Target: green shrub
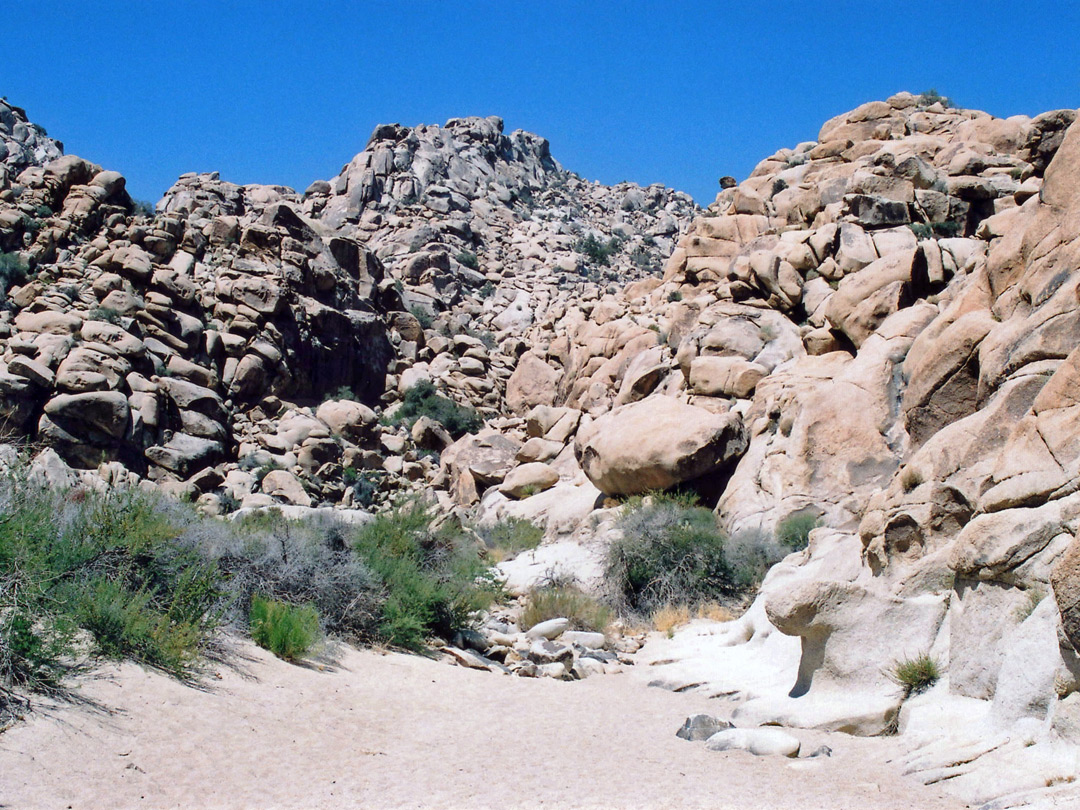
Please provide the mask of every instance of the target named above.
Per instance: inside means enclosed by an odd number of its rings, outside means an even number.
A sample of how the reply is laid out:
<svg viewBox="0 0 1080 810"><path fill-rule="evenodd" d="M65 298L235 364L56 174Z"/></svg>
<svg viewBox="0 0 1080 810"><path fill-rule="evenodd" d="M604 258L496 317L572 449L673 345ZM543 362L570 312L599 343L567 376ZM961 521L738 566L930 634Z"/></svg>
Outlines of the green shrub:
<svg viewBox="0 0 1080 810"><path fill-rule="evenodd" d="M338 401L343 400L360 402L360 398L351 387L343 385L332 391L327 392L323 398L323 402L330 401Z"/></svg>
<svg viewBox="0 0 1080 810"><path fill-rule="evenodd" d="M933 229L929 224L925 223L913 222L908 226L918 240L925 240L930 239L933 235Z"/></svg>
<svg viewBox="0 0 1080 810"><path fill-rule="evenodd" d="M524 518L510 517L488 526L477 526L475 530L493 557L498 561L512 558L524 551L535 549L543 540L544 530Z"/></svg>
<svg viewBox="0 0 1080 810"><path fill-rule="evenodd" d="M456 255L456 260L462 265L473 270L479 270L480 267L478 258L476 254L467 250L463 250Z"/></svg>
<svg viewBox="0 0 1080 810"><path fill-rule="evenodd" d="M889 674L891 679L901 687L905 697L922 692L931 687L941 676L939 665L929 654L923 653L912 658L900 660L894 664Z"/></svg>
<svg viewBox="0 0 1080 810"><path fill-rule="evenodd" d="M918 96L918 103L920 106L927 107L939 102L947 109L955 106L953 102L949 97L943 96L933 87Z"/></svg>
<svg viewBox="0 0 1080 810"><path fill-rule="evenodd" d="M709 509L692 505L691 497L653 494L644 498L631 498L616 523L623 536L610 545L605 567L605 581L614 602L621 612L647 616L664 605L700 603L735 593L736 587L724 551L725 538Z"/></svg>
<svg viewBox="0 0 1080 810"><path fill-rule="evenodd" d="M29 271L29 265L20 253L14 252L10 253L0 253L0 289L6 295L7 290L11 287L24 281Z"/></svg>
<svg viewBox="0 0 1080 810"><path fill-rule="evenodd" d="M568 582L555 582L548 584L543 584L530 590L527 595L525 604L519 619L523 630L527 630L535 625L553 618L565 618L569 620L571 629L598 632L603 632L612 620L611 610L595 598L587 594L576 585Z"/></svg>
<svg viewBox="0 0 1080 810"><path fill-rule="evenodd" d="M574 250L584 256L591 265L609 266L611 258L622 248L622 241L615 237L605 242L590 234L575 243Z"/></svg>
<svg viewBox="0 0 1080 810"><path fill-rule="evenodd" d="M486 281L481 287L477 293L481 299L487 299L496 293L496 286L490 281Z"/></svg>
<svg viewBox="0 0 1080 810"><path fill-rule="evenodd" d="M760 584L771 567L785 557L791 550L779 544L773 534L755 529L747 529L734 533L725 544L724 554L728 564L733 584L739 590L753 590Z"/></svg>
<svg viewBox="0 0 1080 810"><path fill-rule="evenodd" d="M321 637L318 613L312 605L293 606L286 603L255 596L252 600L250 612L250 630L252 639L260 646L289 661L295 661L310 652Z"/></svg>
<svg viewBox="0 0 1080 810"><path fill-rule="evenodd" d="M781 192L788 188L787 182L782 178L777 178L773 183L771 189L771 196L774 197Z"/></svg>
<svg viewBox="0 0 1080 810"><path fill-rule="evenodd" d="M418 306L412 306L409 311L417 320L420 324L422 328L426 330L431 328L434 321L434 315L424 307Z"/></svg>
<svg viewBox="0 0 1080 810"><path fill-rule="evenodd" d="M498 586L481 560L475 545L470 543L460 528L434 526L432 517L419 504L406 504L381 514L359 531L355 544L356 553L380 578L386 590L378 625L380 636L394 646L418 649L431 634L450 639L455 631L472 625L477 612L489 606L500 593Z"/></svg>
<svg viewBox="0 0 1080 810"><path fill-rule="evenodd" d="M779 522L776 531L777 541L783 546L794 551L798 551L807 547L809 540L809 532L820 525L820 519L814 514L809 512L797 512L788 516Z"/></svg>
<svg viewBox="0 0 1080 810"><path fill-rule="evenodd" d="M391 421L395 424L406 423L410 425L421 416L428 416L443 425L453 438L459 438L467 433L474 433L482 427L483 421L477 412L471 408L459 405L451 400L438 394L433 384L429 381L421 381L407 391L400 408L395 412Z"/></svg>
<svg viewBox="0 0 1080 810"><path fill-rule="evenodd" d="M88 319L92 320L103 321L113 324L119 324L121 315L117 310L107 307L96 307L90 309L88 313Z"/></svg>
<svg viewBox="0 0 1080 810"><path fill-rule="evenodd" d="M134 215L151 218L155 216L156 211L154 203L143 200L132 200L133 206L132 210Z"/></svg>
<svg viewBox="0 0 1080 810"><path fill-rule="evenodd" d="M672 303L679 302L683 300L683 293L679 290L672 290L667 297L667 301Z"/></svg>

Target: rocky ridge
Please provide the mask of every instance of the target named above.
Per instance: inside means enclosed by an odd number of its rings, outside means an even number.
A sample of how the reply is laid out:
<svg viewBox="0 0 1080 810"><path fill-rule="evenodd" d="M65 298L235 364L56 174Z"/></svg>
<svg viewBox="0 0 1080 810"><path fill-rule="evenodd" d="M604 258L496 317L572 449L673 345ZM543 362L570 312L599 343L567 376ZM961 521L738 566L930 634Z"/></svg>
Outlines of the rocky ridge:
<svg viewBox="0 0 1080 810"><path fill-rule="evenodd" d="M420 487L440 473L429 457L451 441L430 419L411 432L378 422L415 382L433 379L442 391L490 416L498 414L526 324L561 295L567 274L575 277L578 295L594 295L605 280L576 249L588 235L606 250L594 263L611 277L656 271L695 206L688 197L657 186L608 188L583 181L555 164L543 139L524 132L504 137L500 119L454 119L444 127L378 127L369 144L332 183L316 183L303 195L278 186L236 186L213 174L186 174L164 195L153 217L136 216L122 177L71 155L49 160L60 148L21 119L13 130L24 146L11 160L38 160L7 180L0 195L0 235L11 298L4 320L3 417L8 429L43 443L74 468L99 469L108 481L147 482L198 500L211 513L276 503L353 507L358 490L345 481L370 472L362 491Z"/></svg>

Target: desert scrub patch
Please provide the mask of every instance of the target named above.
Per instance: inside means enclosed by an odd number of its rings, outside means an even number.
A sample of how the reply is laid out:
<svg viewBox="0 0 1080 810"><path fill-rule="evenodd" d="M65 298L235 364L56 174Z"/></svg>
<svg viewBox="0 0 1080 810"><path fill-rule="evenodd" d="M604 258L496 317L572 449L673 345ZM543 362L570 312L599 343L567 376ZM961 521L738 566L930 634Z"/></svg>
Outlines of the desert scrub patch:
<svg viewBox="0 0 1080 810"><path fill-rule="evenodd" d="M354 547L357 554L383 583L385 597L381 605L378 626L380 637L392 646L419 650L430 635L451 638L455 631L473 625L478 612L490 606L502 592L490 571L482 561L476 544L456 525L449 523L437 527L432 516L419 503L405 503L379 515L358 532Z"/></svg>
<svg viewBox="0 0 1080 810"><path fill-rule="evenodd" d="M511 516L490 525L479 525L475 527L475 532L483 541L490 557L496 562L511 559L521 553L538 547L543 539L544 532L542 528L525 519Z"/></svg>
<svg viewBox="0 0 1080 810"><path fill-rule="evenodd" d="M312 605L292 605L259 596L254 596L249 614L251 636L255 643L285 660L294 661L303 657L311 651L321 639L320 623L318 613Z"/></svg>
<svg viewBox="0 0 1080 810"><path fill-rule="evenodd" d="M911 658L907 658L896 661L888 672L890 679L900 686L905 697L920 693L928 689L941 678L941 671L938 662L927 653L922 653Z"/></svg>
<svg viewBox="0 0 1080 810"><path fill-rule="evenodd" d="M59 688L65 675L100 656L131 659L182 678L191 678L221 616L221 577L215 561L204 556L190 541L189 526L201 519L189 507L140 490L119 490L104 494L80 488L61 490L41 487L21 471L6 473L0 483L0 710L14 688L43 692Z"/></svg>
<svg viewBox="0 0 1080 810"><path fill-rule="evenodd" d="M779 522L776 529L776 540L782 546L795 552L806 548L809 542L809 532L821 525L820 519L812 512L803 511L790 514Z"/></svg>
<svg viewBox="0 0 1080 810"><path fill-rule="evenodd" d="M537 585L526 594L525 603L519 619L523 629L527 630L539 623L555 618L565 618L569 620L571 629L599 632L603 632L613 619L612 610L600 601L583 590L571 579L556 577Z"/></svg>
<svg viewBox="0 0 1080 810"><path fill-rule="evenodd" d="M468 433L474 433L482 427L484 421L475 410L469 407L460 405L437 393L434 385L429 381L421 381L409 389L405 394L401 405L394 413L390 421L394 424L406 424L410 426L421 416L427 416L438 422L456 439Z"/></svg>
<svg viewBox="0 0 1080 810"><path fill-rule="evenodd" d="M691 605L733 594L735 588L730 567L724 553L725 537L710 509L693 505L692 496L655 493L648 496L628 499L616 524L622 536L611 544L606 560L604 577L609 596L620 613L647 616L665 605L687 604Z"/></svg>

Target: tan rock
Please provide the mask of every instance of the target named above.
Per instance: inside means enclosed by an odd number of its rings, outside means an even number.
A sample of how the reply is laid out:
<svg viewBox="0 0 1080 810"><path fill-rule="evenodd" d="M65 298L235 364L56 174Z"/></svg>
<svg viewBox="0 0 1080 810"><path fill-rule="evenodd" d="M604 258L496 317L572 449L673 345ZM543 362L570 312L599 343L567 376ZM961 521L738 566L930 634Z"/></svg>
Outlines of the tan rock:
<svg viewBox="0 0 1080 810"><path fill-rule="evenodd" d="M555 486L559 481L560 475L552 466L539 462L524 464L514 469L507 475L499 486L499 491L515 499L524 498Z"/></svg>
<svg viewBox="0 0 1080 810"><path fill-rule="evenodd" d="M270 496L282 499L291 504L308 507L312 505L312 499L307 493L298 479L290 472L286 470L273 470L264 477L261 486L262 492Z"/></svg>
<svg viewBox="0 0 1080 810"><path fill-rule="evenodd" d="M663 396L653 396L641 401L620 407L578 430L575 453L584 472L598 489L610 495L631 494L667 489L675 485L719 470L736 460L747 448L747 436L741 420L732 414L717 415Z"/></svg>
<svg viewBox="0 0 1080 810"><path fill-rule="evenodd" d="M698 357L692 361L690 368L689 383L694 393L709 396L732 396L743 399L751 396L757 384L768 372L764 367L738 357Z"/></svg>
<svg viewBox="0 0 1080 810"><path fill-rule="evenodd" d="M556 395L556 387L561 375L534 353L530 352L523 355L507 383L505 399L508 408L514 413L524 414L537 405L553 405Z"/></svg>

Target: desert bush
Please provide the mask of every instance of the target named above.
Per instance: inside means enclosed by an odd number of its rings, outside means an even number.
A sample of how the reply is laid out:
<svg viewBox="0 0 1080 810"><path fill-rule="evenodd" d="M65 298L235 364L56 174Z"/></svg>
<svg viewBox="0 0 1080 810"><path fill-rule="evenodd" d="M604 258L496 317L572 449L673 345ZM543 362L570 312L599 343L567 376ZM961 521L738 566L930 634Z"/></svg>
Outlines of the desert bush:
<svg viewBox="0 0 1080 810"><path fill-rule="evenodd" d="M584 256L591 265L608 266L612 257L622 248L622 242L616 236L605 242L590 234L575 243L574 250Z"/></svg>
<svg viewBox="0 0 1080 810"><path fill-rule="evenodd" d="M818 517L810 512L797 512L787 516L777 524L776 539L783 547L797 552L807 547L809 540L809 534L811 530L821 525Z"/></svg>
<svg viewBox="0 0 1080 810"><path fill-rule="evenodd" d="M417 319L423 329L430 329L434 321L434 315L424 307L418 306L412 306L409 310L412 315Z"/></svg>
<svg viewBox="0 0 1080 810"><path fill-rule="evenodd" d="M0 289L5 294L10 287L21 283L26 277L29 270L29 265L19 253L14 252L10 253L0 253Z"/></svg>
<svg viewBox="0 0 1080 810"><path fill-rule="evenodd" d="M603 632L612 620L612 611L599 600L583 591L573 580L562 577L555 577L534 587L527 593L524 607L519 618L522 628L526 630L544 621L554 618L565 618L569 620L571 629L599 632Z"/></svg>
<svg viewBox="0 0 1080 810"><path fill-rule="evenodd" d="M143 200L132 200L133 206L132 210L134 215L151 218L155 216L156 210L154 203Z"/></svg>
<svg viewBox="0 0 1080 810"><path fill-rule="evenodd" d="M94 307L89 310L87 318L93 320L104 321L113 324L119 324L121 316L117 310L107 307Z"/></svg>
<svg viewBox="0 0 1080 810"><path fill-rule="evenodd" d="M312 650L321 637L318 613L312 605L296 606L255 595L252 601L250 612L250 630L252 639L260 646L289 661L294 661L304 656Z"/></svg>
<svg viewBox="0 0 1080 810"><path fill-rule="evenodd" d="M929 689L941 676L940 668L937 662L927 653L923 653L914 657L900 660L894 664L889 673L889 677L902 688L905 698Z"/></svg>
<svg viewBox="0 0 1080 810"><path fill-rule="evenodd" d="M784 558L792 550L781 544L773 534L762 530L752 529L744 529L733 534L725 543L724 554L729 568L731 580L737 590L753 590L759 585L772 566Z"/></svg>
<svg viewBox="0 0 1080 810"><path fill-rule="evenodd" d="M101 494L83 489L53 490L39 486L20 473L7 473L0 483L0 691L9 693L13 687L48 690L59 686L65 674L95 655L132 659L185 679L194 675L199 657L220 617L222 596L216 562L203 556L184 539L187 526L199 518L188 507L142 491L124 490Z"/></svg>
<svg viewBox="0 0 1080 810"><path fill-rule="evenodd" d="M479 261L476 254L467 250L463 250L456 255L456 260L462 265L473 270L479 270Z"/></svg>
<svg viewBox="0 0 1080 810"><path fill-rule="evenodd" d="M925 107L940 102L945 109L956 107L949 97L943 96L933 87L918 96L918 104Z"/></svg>
<svg viewBox="0 0 1080 810"><path fill-rule="evenodd" d="M544 532L542 528L525 519L514 517L509 517L490 525L480 525L475 528L475 532L483 541L491 557L498 561L512 558L525 551L534 549L539 546L543 538Z"/></svg>
<svg viewBox="0 0 1080 810"><path fill-rule="evenodd" d="M428 381L421 381L407 391L400 406L391 419L393 424L407 423L411 426L420 416L427 416L442 424L454 439L459 438L467 433L474 433L482 427L483 421L477 412L470 407L462 406L439 394L432 383Z"/></svg>
<svg viewBox="0 0 1080 810"><path fill-rule="evenodd" d="M616 524L622 535L610 545L605 567L605 581L610 597L621 613L648 615L664 605L694 604L732 594L736 589L731 570L724 553L725 538L710 510L693 504L692 497L653 493L645 498L633 498L628 501Z"/></svg>
<svg viewBox="0 0 1080 810"><path fill-rule="evenodd" d="M482 561L476 547L461 530L450 525L436 527L431 515L419 504L407 503L381 514L358 532L354 547L358 555L382 580L386 592L378 622L379 636L394 646L417 649L433 634L449 639L455 631L472 625L477 612L489 606L500 594L499 587Z"/></svg>
<svg viewBox="0 0 1080 810"><path fill-rule="evenodd" d="M681 302L683 299L683 293L679 290L672 290L667 297L667 301L672 303L677 302Z"/></svg>
<svg viewBox="0 0 1080 810"><path fill-rule="evenodd" d="M369 642L378 639L378 620L385 593L381 580L349 547L355 530L332 515L320 516L304 521L288 520L277 509L250 513L229 524L207 523L199 527L198 544L215 559L227 577L228 606L227 618L230 625L239 628L246 626L250 606L257 595L297 606L307 604L315 608L325 632L354 642Z"/></svg>

